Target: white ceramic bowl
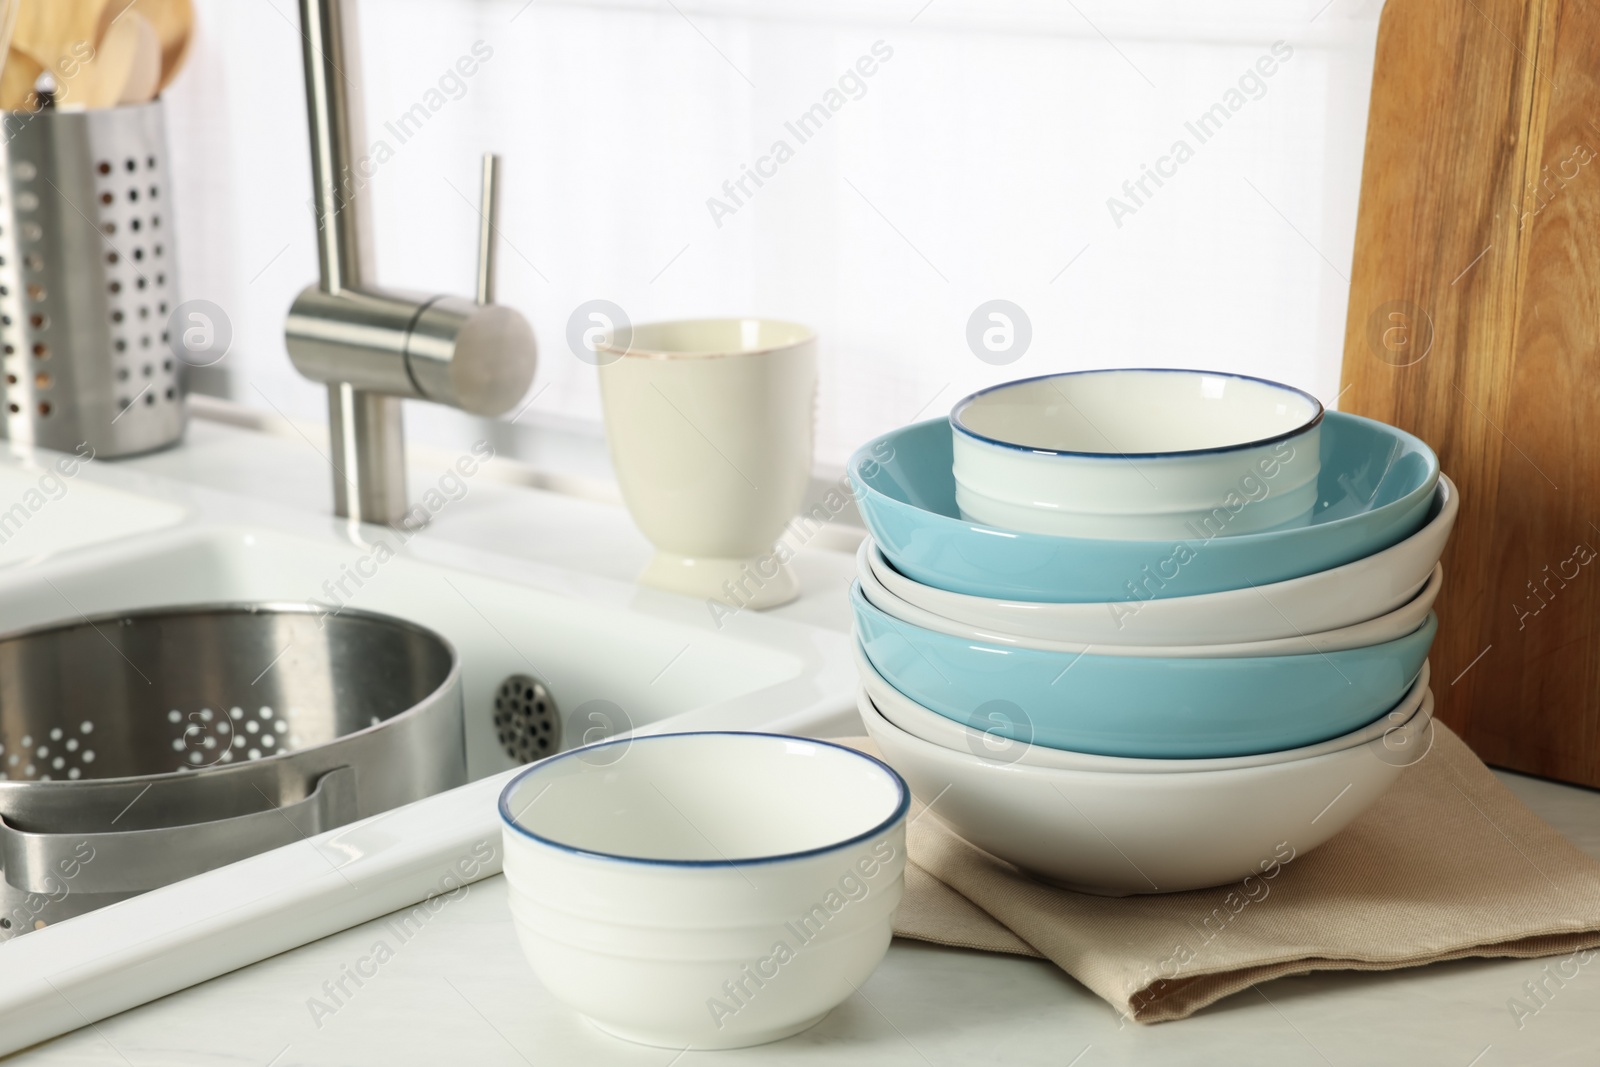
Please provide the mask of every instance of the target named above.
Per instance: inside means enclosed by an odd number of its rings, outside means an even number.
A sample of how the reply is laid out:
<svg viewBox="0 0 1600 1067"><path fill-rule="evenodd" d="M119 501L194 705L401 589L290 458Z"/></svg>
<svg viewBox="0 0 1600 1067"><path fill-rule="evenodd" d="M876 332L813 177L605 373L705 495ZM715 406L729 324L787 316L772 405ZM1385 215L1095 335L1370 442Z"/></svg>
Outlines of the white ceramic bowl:
<svg viewBox="0 0 1600 1067"><path fill-rule="evenodd" d="M1233 769L1155 774L1060 770L1003 762L933 744L895 727L862 692L859 708L868 732L886 762L899 771L934 816L972 844L1047 881L1087 892L1116 895L1180 891L1221 885L1270 872L1316 848L1354 820L1393 784L1405 767L1424 756L1431 741L1431 692L1407 725L1363 745L1289 762Z"/></svg>
<svg viewBox="0 0 1600 1067"><path fill-rule="evenodd" d="M894 688L876 669L857 644L854 651L862 688L880 714L894 725L920 739L959 752L969 752L992 761L1052 769L1125 773L1169 773L1234 769L1295 761L1354 747L1393 734L1392 744L1402 742L1408 733L1396 733L1418 712L1429 689L1431 670L1427 661L1406 695L1393 709L1359 729L1313 745L1245 756L1167 759L1116 757L1058 749L1014 739L1000 728L1012 725L1001 719L1005 713L992 708L984 718L975 717L971 725L963 724L924 707ZM1019 707L1009 712L1013 717L1022 713Z"/></svg>
<svg viewBox="0 0 1600 1067"><path fill-rule="evenodd" d="M1414 632L1425 622L1442 585L1442 565L1436 564L1427 584L1411 601L1380 617L1335 630L1262 641L1185 645L1125 645L1054 641L1014 635L999 630L957 622L913 605L888 590L878 579L868 559L868 546L864 543L858 551L858 572L863 594L872 605L892 617L913 626L967 640L1041 651L1074 654L1093 652L1097 655L1143 657L1213 659L1297 655L1313 652L1334 652L1383 644Z"/></svg>
<svg viewBox="0 0 1600 1067"><path fill-rule="evenodd" d="M903 889L907 786L887 765L849 749L815 740L751 733L657 734L577 749L535 764L507 784L500 801L507 882L515 928L529 962L550 991L602 1029L627 1040L681 1050L741 1047L785 1038L815 1023L867 979L889 946L892 916Z"/></svg>
<svg viewBox="0 0 1600 1067"><path fill-rule="evenodd" d="M1218 372L1128 368L1056 374L998 385L963 399L951 412L957 505L965 518L989 525L1034 533L1101 539L1157 540L1243 534L1304 524L1317 501L1322 405L1311 395L1277 382Z"/></svg>
<svg viewBox="0 0 1600 1067"><path fill-rule="evenodd" d="M1448 478L1441 475L1434 508L1426 525L1406 540L1357 561L1292 580L1203 595L1145 600L1131 592L1127 600L1096 603L1069 603L1004 600L951 592L922 584L896 571L874 543L865 548L871 572L881 586L915 607L976 628L1027 638L1100 645L1187 645L1202 641L1226 643L1276 639L1344 628L1386 614L1413 600L1430 578L1445 547L1459 511L1459 492Z"/></svg>

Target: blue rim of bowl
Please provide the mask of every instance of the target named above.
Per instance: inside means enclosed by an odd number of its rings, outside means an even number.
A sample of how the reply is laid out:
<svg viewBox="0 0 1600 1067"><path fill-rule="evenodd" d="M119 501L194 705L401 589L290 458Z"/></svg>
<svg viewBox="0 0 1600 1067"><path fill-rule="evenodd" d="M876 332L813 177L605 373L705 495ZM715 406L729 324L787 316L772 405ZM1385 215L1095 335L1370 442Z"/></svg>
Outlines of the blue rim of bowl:
<svg viewBox="0 0 1600 1067"><path fill-rule="evenodd" d="M734 868L798 860L841 850L865 841L890 829L908 813L911 796L909 787L900 774L882 760L850 747L823 740L768 732L723 730L719 731L684 731L615 740L576 748L539 761L520 772L502 789L497 805L503 824L534 841L570 854L650 866L698 869L711 868ZM742 859L690 860L661 859L617 854L575 846L540 835L518 823L509 813L509 797L524 779L556 762L618 745L633 745L659 739L696 736L724 736L772 738L834 748L869 762L886 772L898 791L899 798L891 814L875 826L848 839L801 851Z"/></svg>
<svg viewBox="0 0 1600 1067"><path fill-rule="evenodd" d="M873 454L874 449L908 432L937 423L950 426L949 418L934 418L903 425L872 438L857 448L847 462L847 473L860 495L882 500L883 505L873 504L863 511L864 516L879 506L894 511L913 512L936 524L952 524L950 536L976 532L1012 540L1062 542L1075 546L1090 545L1096 551L1103 551L1111 546L1172 544L1168 539L1148 540L1100 539L1017 531L989 525L931 509L893 496L870 482L862 470L870 463L882 468L894 458L882 461ZM1430 463L1424 481L1395 500L1371 509L1304 528L1321 530L1340 529L1342 524L1365 520L1378 511L1398 508L1431 484L1425 497L1429 502L1435 498L1442 471L1437 453L1421 438L1392 424L1346 412L1335 411L1335 415L1358 424L1367 423L1403 443L1410 442ZM1281 529L1234 535L1227 537L1228 545L1258 545L1295 533L1296 529Z"/></svg>
<svg viewBox="0 0 1600 1067"><path fill-rule="evenodd" d="M1321 424L1326 413L1324 405L1312 394L1281 382L1238 373L1180 368L1105 368L1040 375L998 384L978 391L957 402L949 416L949 422L956 432L986 444L1035 455L1070 456L1091 459L1152 459L1223 454L1269 445L1305 434ZM1153 452L1097 452L1040 448L987 436L961 424L960 415L975 401L993 392L1033 382L1089 375L1123 374L1127 373L1167 373L1229 378L1261 384L1302 397L1315 406L1315 413L1308 421L1295 428L1269 437L1219 447Z"/></svg>

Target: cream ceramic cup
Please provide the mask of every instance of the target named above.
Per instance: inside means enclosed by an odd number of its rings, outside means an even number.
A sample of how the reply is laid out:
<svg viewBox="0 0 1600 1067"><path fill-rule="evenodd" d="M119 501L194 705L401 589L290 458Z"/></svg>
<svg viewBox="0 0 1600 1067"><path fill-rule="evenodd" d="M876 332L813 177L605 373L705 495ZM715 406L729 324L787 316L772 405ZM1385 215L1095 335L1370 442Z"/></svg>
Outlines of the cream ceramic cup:
<svg viewBox="0 0 1600 1067"><path fill-rule="evenodd" d="M737 607L769 608L797 597L800 588L775 542L798 510L810 478L817 370L815 334L806 326L765 319L704 319L637 325L596 346L607 438L621 493L636 523L658 551L638 579L644 584Z"/></svg>

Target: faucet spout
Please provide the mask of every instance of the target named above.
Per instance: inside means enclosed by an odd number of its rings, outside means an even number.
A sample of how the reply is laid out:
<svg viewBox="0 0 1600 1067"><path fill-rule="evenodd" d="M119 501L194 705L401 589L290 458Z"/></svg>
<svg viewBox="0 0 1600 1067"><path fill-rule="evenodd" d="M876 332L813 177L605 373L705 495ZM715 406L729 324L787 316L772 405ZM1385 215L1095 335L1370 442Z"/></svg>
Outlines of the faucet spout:
<svg viewBox="0 0 1600 1067"><path fill-rule="evenodd" d="M360 64L353 4L348 12L342 0L300 0L304 78L306 91L321 288L331 294L361 288L371 252L367 199L351 165L352 146L365 143L359 95Z"/></svg>
<svg viewBox="0 0 1600 1067"><path fill-rule="evenodd" d="M401 399L423 399L491 417L508 411L529 387L535 370L537 349L532 329L518 311L493 303L499 157L485 156L476 299L383 290L367 278L371 230L363 184L351 165L353 145L362 144L358 53L352 9L344 0L299 0L318 245L319 282L304 289L291 306L286 323L286 347L299 373L328 386L335 513L359 521L398 526L408 513Z"/></svg>

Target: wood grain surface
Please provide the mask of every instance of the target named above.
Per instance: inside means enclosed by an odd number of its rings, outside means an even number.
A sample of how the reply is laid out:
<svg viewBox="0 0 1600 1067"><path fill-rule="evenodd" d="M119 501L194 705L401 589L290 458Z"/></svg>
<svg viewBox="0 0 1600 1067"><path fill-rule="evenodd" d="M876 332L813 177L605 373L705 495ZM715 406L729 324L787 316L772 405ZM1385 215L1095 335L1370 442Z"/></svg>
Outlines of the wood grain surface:
<svg viewBox="0 0 1600 1067"><path fill-rule="evenodd" d="M1442 625L1432 656L1438 712L1488 763L1600 787L1600 343L1600 8L1579 0L1390 0L1380 27L1353 270L1340 408L1403 426L1431 443L1462 492L1462 512L1444 561L1446 583L1436 606Z"/></svg>

